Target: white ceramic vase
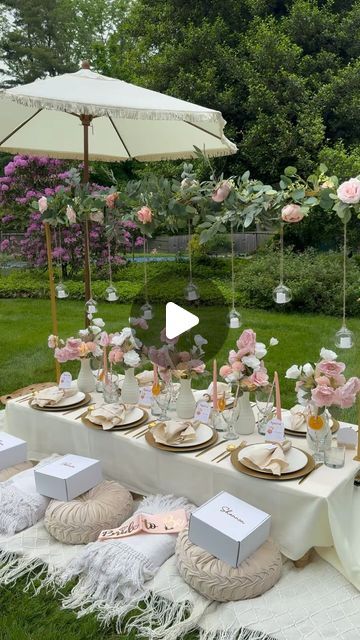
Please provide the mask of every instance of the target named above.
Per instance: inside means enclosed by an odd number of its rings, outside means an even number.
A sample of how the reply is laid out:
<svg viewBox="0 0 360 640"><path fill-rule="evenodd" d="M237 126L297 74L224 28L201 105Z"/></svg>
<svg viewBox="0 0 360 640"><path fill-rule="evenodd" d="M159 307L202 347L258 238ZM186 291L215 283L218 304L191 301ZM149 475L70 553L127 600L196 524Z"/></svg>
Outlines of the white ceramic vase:
<svg viewBox="0 0 360 640"><path fill-rule="evenodd" d="M134 373L134 368L129 368L125 370L125 376L122 384L121 393L121 399L124 403L131 404L137 404L139 400L139 385Z"/></svg>
<svg viewBox="0 0 360 640"><path fill-rule="evenodd" d="M240 396L238 397L237 404L234 409L233 416L233 430L239 435L248 435L252 434L255 430L255 417L250 403L249 396L249 392L245 392Z"/></svg>
<svg viewBox="0 0 360 640"><path fill-rule="evenodd" d="M193 418L195 413L196 403L191 387L191 379L182 378L180 381L180 388L178 396L176 403L176 407L177 417L181 419L189 419Z"/></svg>
<svg viewBox="0 0 360 640"><path fill-rule="evenodd" d="M90 359L84 358L80 359L81 364L79 373L77 381L78 390L84 393L90 393L95 391L96 385L96 380L94 375L91 369L90 363Z"/></svg>

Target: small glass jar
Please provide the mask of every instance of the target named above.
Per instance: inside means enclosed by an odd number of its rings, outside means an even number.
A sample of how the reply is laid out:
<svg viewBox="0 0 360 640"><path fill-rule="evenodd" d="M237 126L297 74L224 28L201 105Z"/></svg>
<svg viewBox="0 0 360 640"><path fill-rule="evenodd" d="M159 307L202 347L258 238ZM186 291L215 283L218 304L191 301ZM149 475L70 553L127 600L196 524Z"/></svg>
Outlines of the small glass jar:
<svg viewBox="0 0 360 640"><path fill-rule="evenodd" d="M306 436L308 447L313 453L313 457L316 462L324 462L324 452L331 448L332 440L332 435L329 422L329 414L327 410L321 410L312 403L309 403L308 409L307 426L307 432Z"/></svg>

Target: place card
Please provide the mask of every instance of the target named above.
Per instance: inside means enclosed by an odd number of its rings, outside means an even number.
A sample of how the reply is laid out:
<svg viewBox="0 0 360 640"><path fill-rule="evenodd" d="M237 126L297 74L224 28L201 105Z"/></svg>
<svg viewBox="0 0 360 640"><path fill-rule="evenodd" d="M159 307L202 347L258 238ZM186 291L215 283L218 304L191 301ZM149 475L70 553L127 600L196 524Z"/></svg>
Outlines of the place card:
<svg viewBox="0 0 360 640"><path fill-rule="evenodd" d="M58 388L64 390L71 389L72 385L72 376L70 372L63 372L61 375L59 383Z"/></svg>
<svg viewBox="0 0 360 640"><path fill-rule="evenodd" d="M278 442L282 443L285 439L284 425L282 421L277 418L272 418L266 425L265 437L265 441L272 442Z"/></svg>
<svg viewBox="0 0 360 640"><path fill-rule="evenodd" d="M194 419L199 421L205 424L208 424L210 418L211 410L212 412L212 407L210 403L203 400L201 400L197 403L195 411Z"/></svg>
<svg viewBox="0 0 360 640"><path fill-rule="evenodd" d="M140 387L139 390L139 404L140 404L147 407L151 407L154 401L154 397L152 393L152 388L150 387L144 386L146 387Z"/></svg>

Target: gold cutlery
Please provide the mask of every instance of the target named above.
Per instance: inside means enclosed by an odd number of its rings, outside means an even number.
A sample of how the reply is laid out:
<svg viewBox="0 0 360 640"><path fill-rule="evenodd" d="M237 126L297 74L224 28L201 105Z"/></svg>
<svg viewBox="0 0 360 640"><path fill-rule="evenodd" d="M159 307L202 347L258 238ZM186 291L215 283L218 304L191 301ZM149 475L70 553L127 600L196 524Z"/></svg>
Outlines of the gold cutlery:
<svg viewBox="0 0 360 640"><path fill-rule="evenodd" d="M215 457L215 458L211 460L217 463L218 463L230 456L232 452L239 448L240 449L244 448L247 444L247 442L246 441L242 441L239 445L233 444L228 444L225 451L223 451Z"/></svg>
<svg viewBox="0 0 360 640"><path fill-rule="evenodd" d="M151 428L158 424L156 421L152 421L154 422L150 422L147 424L145 429L139 433L136 433L133 437L136 439L143 437Z"/></svg>
<svg viewBox="0 0 360 640"><path fill-rule="evenodd" d="M224 440L221 440L209 446L202 450L193 457L199 457L206 453L207 452L213 449L224 442Z"/></svg>
<svg viewBox="0 0 360 640"><path fill-rule="evenodd" d="M23 397L19 399L16 399L15 402L20 403L24 402L31 399L35 394L34 393L34 392L30 394Z"/></svg>
<svg viewBox="0 0 360 640"><path fill-rule="evenodd" d="M82 418L87 416L89 412L93 410L95 407L95 405L89 405L86 410L86 411L82 413L78 416L74 418L74 420L78 420ZM67 412L65 413L69 413L71 412ZM63 414L61 415L65 415L67 414ZM74 409L73 411L75 411Z"/></svg>
<svg viewBox="0 0 360 640"><path fill-rule="evenodd" d="M324 465L322 464L324 463L320 462L315 465L314 469L313 469L304 475L298 482L298 484L300 484L310 475L315 471L322 466Z"/></svg>

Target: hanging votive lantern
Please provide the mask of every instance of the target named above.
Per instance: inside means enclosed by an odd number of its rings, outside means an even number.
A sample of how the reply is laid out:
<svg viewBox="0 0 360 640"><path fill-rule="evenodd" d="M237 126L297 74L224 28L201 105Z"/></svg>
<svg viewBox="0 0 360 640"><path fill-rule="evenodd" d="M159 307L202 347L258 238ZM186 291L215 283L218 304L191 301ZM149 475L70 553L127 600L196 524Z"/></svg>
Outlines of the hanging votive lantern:
<svg viewBox="0 0 360 640"><path fill-rule="evenodd" d="M67 287L62 283L64 282L59 282L55 287L55 294L58 299L63 299L68 297L69 295L69 293Z"/></svg>
<svg viewBox="0 0 360 640"><path fill-rule="evenodd" d="M286 286L284 284L280 283L273 291L273 297L274 301L278 304L284 304L292 300L292 293L290 289Z"/></svg>
<svg viewBox="0 0 360 640"><path fill-rule="evenodd" d="M105 299L110 302L113 302L118 300L119 298L118 292L116 288L113 284L111 284L106 288L105 293Z"/></svg>
<svg viewBox="0 0 360 640"><path fill-rule="evenodd" d="M339 331L337 331L335 335L335 344L337 348L344 349L351 349L354 345L354 335L352 331L348 329L344 324Z"/></svg>
<svg viewBox="0 0 360 640"><path fill-rule="evenodd" d="M241 315L235 308L232 308L229 313L228 316L228 325L230 329L236 329L240 328L242 324L242 320Z"/></svg>
<svg viewBox="0 0 360 640"><path fill-rule="evenodd" d="M92 298L90 298L85 304L85 308L86 314L88 319L91 320L93 316L97 313L97 305L96 301Z"/></svg>
<svg viewBox="0 0 360 640"><path fill-rule="evenodd" d="M147 302L141 307L142 315L142 316L145 320L149 320L153 319L154 315L153 308L151 304Z"/></svg>
<svg viewBox="0 0 360 640"><path fill-rule="evenodd" d="M194 283L190 282L189 282L187 286L185 287L184 292L185 299L190 302L191 301L196 301L200 299L200 295L197 287Z"/></svg>

